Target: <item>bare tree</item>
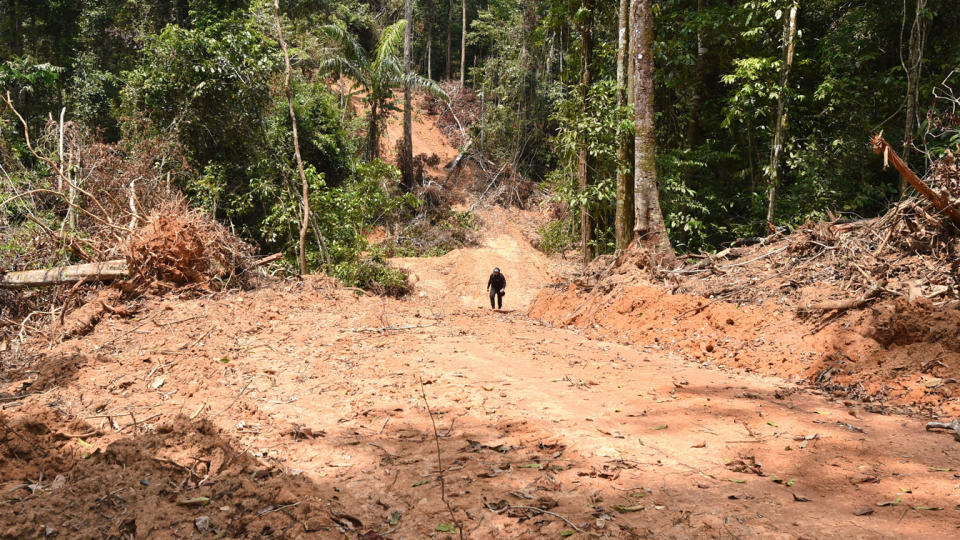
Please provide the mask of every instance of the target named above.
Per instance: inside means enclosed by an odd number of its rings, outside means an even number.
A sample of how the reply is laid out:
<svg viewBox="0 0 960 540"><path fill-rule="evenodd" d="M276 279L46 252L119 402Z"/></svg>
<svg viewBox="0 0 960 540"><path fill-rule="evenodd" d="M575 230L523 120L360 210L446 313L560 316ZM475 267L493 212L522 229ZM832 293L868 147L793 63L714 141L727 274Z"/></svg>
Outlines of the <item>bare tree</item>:
<svg viewBox="0 0 960 540"><path fill-rule="evenodd" d="M793 62L795 47L795 38L797 30L797 15L799 4L798 0L794 0L784 21L783 44L783 60L781 68L777 113L774 137L769 168L768 200L767 223L774 224L776 195L779 179L779 166L788 122L787 115L787 101L789 89L789 78Z"/></svg>
<svg viewBox="0 0 960 540"><path fill-rule="evenodd" d="M591 252L589 243L591 238L590 219L590 212L586 197L587 188L590 183L589 175L588 152L587 148L588 140L584 136L580 143L580 149L578 157L578 173L580 189L584 196L581 207L581 231L582 261L584 265L590 264ZM592 9L591 0L583 0L583 9L586 15L581 22L582 51L583 61L581 79L581 98L585 109L591 82L591 74L590 69L592 61L593 44L592 39Z"/></svg>
<svg viewBox="0 0 960 540"><path fill-rule="evenodd" d="M652 0L632 0L631 19L631 48L633 67L633 88L635 119L634 177L636 214L634 231L637 241L651 247L660 255L673 258L673 250L668 238L660 206L655 156L654 117L654 64L653 47L654 37Z"/></svg>
<svg viewBox="0 0 960 540"><path fill-rule="evenodd" d="M405 0L405 12L406 24L404 32L404 104L403 127L403 139L400 159L401 171L401 182L405 189L409 191L413 189L415 182L413 167L412 138L412 115L411 78L412 46L411 42L412 34L412 0Z"/></svg>
<svg viewBox="0 0 960 540"><path fill-rule="evenodd" d="M927 5L927 0L916 0L914 18L910 31L908 46L908 58L904 60L901 53L901 64L907 76L906 107L906 113L902 154L902 159L908 164L912 149L919 97L919 84L922 71L922 61L928 29L928 21L925 13ZM905 27L907 16L907 2L904 1L903 24ZM901 178L901 190L906 190L910 186Z"/></svg>
<svg viewBox="0 0 960 540"><path fill-rule="evenodd" d="M426 67L425 71L428 79L432 79L432 53L433 13L434 7L433 0L426 0L424 7L424 11L425 17L424 21L425 29L424 27L426 46L426 53L425 61Z"/></svg>
<svg viewBox="0 0 960 540"><path fill-rule="evenodd" d="M703 34L702 30L698 28L697 35L697 52L695 70L695 75L690 106L690 122L687 127L687 142L689 148L693 148L699 144L700 140L700 110L707 77L707 54L708 50L704 43ZM702 13L706 4L706 0L697 0L697 10L698 14Z"/></svg>
<svg viewBox="0 0 960 540"><path fill-rule="evenodd" d="M281 21L279 0L274 0L275 13L275 20L279 41L282 49L285 62L285 73L284 86L291 118L295 157L302 184L302 218L299 239L299 256L300 274L304 276L307 272L306 255L306 237L310 219L309 188L302 161L299 144L297 121L293 103L293 93L291 87L291 65L287 46L283 34Z"/></svg>
<svg viewBox="0 0 960 540"><path fill-rule="evenodd" d="M451 77L452 53L452 30L453 20L454 0L449 0L448 9L448 19L446 41L446 54L445 77L448 81Z"/></svg>
<svg viewBox="0 0 960 540"><path fill-rule="evenodd" d="M461 86L465 85L466 57L467 20L467 11L466 0L461 0L462 8L462 24L461 47L460 79Z"/></svg>
<svg viewBox="0 0 960 540"><path fill-rule="evenodd" d="M632 157L633 141L626 129L619 134L616 188L615 238L618 249L625 249L633 239L634 212L633 161ZM617 106L620 108L633 102L629 96L630 67L629 38L629 0L620 0L620 7L618 23L617 84Z"/></svg>

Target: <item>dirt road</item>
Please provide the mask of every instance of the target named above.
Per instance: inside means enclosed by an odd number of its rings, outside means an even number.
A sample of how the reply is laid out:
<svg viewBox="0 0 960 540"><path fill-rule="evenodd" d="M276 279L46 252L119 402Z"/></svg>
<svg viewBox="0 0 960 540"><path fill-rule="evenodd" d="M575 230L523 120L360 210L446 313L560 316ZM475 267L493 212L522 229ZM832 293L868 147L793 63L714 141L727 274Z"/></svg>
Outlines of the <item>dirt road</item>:
<svg viewBox="0 0 960 540"><path fill-rule="evenodd" d="M42 367L29 396L6 416L46 418L40 411L60 410L65 422L79 417L98 433L80 441L68 436L58 451L74 457L134 441L158 459L182 464L199 463L212 450L185 436L166 446L151 443L177 415L209 420L227 445L285 472L268 486L240 497L208 458L207 482L189 481L197 472L172 469L171 486L135 504L152 506L148 520L128 497L108 511L73 516L60 510L69 497L99 501L119 489L139 490L144 479L116 473L110 484L68 492L25 489L22 456L7 451L0 478L10 512L0 519L0 536L35 530L15 527L28 510L67 537L97 537L122 529L123 516L135 516L135 537L190 537L222 531L226 536L310 538L454 538L457 525L468 538L655 537L680 538L941 538L958 536L958 443L946 434L924 432L921 419L876 414L777 379L725 371L671 352L668 344L651 341L626 345L587 337L584 332L551 327L524 314L539 289L548 284L556 263L531 248L513 220L485 214L491 233L485 245L434 259L397 260L418 276L418 294L404 301L357 296L318 279L190 300L165 299L148 302L134 320L112 319L101 323L91 335L60 347L82 355ZM509 280L506 313L491 313L483 287L493 265L500 265ZM118 461L76 460L50 461L43 477L65 476L66 489L85 466L117 466ZM194 495L210 497L209 507L174 504ZM258 508L240 529L231 525L243 508Z"/></svg>

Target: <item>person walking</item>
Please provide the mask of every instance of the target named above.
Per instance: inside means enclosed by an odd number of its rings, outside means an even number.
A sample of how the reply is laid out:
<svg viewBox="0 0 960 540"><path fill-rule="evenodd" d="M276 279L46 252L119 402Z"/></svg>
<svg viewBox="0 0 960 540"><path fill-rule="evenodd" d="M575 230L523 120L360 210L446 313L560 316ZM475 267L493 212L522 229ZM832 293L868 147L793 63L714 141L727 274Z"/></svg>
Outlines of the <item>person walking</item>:
<svg viewBox="0 0 960 540"><path fill-rule="evenodd" d="M494 268L493 273L489 276L487 287L489 290L491 309L502 309L502 299L505 293L506 281L504 275L501 273L499 268Z"/></svg>

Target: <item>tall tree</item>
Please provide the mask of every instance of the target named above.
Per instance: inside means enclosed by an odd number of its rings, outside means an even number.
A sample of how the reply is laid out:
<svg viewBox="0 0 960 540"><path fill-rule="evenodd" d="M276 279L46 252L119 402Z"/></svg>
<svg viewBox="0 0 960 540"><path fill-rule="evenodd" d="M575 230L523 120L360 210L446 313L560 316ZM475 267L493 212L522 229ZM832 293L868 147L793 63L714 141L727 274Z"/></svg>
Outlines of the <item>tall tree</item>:
<svg viewBox="0 0 960 540"><path fill-rule="evenodd" d="M411 87L412 42L412 0L405 0L405 18L407 22L404 33L404 85L403 141L400 159L402 184L406 190L411 191L414 187L415 181L413 167L412 138L412 110Z"/></svg>
<svg viewBox="0 0 960 540"><path fill-rule="evenodd" d="M425 15L424 20L425 29L426 55L425 61L426 67L425 71L428 79L432 79L432 68L433 14L433 0L425 0L423 11Z"/></svg>
<svg viewBox="0 0 960 540"><path fill-rule="evenodd" d="M452 56L452 28L453 22L454 0L449 0L448 7L447 29L446 38L446 54L445 75L445 79L448 80L451 78Z"/></svg>
<svg viewBox="0 0 960 540"><path fill-rule="evenodd" d="M588 157L589 139L585 134L580 142L580 148L578 156L578 174L581 194L583 198L581 206L581 231L582 261L585 266L590 262L591 256L590 242L591 238L590 219L590 206L586 200L588 187L590 183ZM581 86L580 91L583 106L586 110L589 89L591 84L591 73L593 46L592 39L592 0L584 0L579 18L582 42L582 61Z"/></svg>
<svg viewBox="0 0 960 540"><path fill-rule="evenodd" d="M465 84L466 60L466 49L467 27L467 11L466 0L461 0L462 8L462 23L461 46L460 80L461 87Z"/></svg>
<svg viewBox="0 0 960 540"><path fill-rule="evenodd" d="M615 237L617 249L625 249L633 239L634 211L633 161L632 157L633 143L629 130L619 125L618 158L616 184ZM633 102L628 97L630 75L629 30L629 0L620 0L618 23L617 84L617 105L619 109Z"/></svg>
<svg viewBox="0 0 960 540"><path fill-rule="evenodd" d="M906 113L902 153L902 157L905 162L909 163L914 134L915 125L917 121L917 112L919 97L919 85L928 25L926 10L927 6L927 0L916 0L914 18L910 31L908 46L908 57L904 62L901 50L901 63L907 78L906 101ZM901 179L901 191L909 187L905 180ZM907 4L905 0L903 17L905 26Z"/></svg>
<svg viewBox="0 0 960 540"><path fill-rule="evenodd" d="M630 47L633 64L633 93L635 117L635 140L634 167L636 216L634 229L637 240L651 247L659 254L672 257L673 253L669 240L660 206L656 166L654 91L654 36L652 0L632 0L630 27L631 32Z"/></svg>
<svg viewBox="0 0 960 540"><path fill-rule="evenodd" d="M794 58L795 40L797 29L797 15L799 4L798 0L794 0L791 4L789 13L784 20L783 43L783 55L778 93L778 102L773 145L771 151L769 169L767 222L773 224L775 216L776 193L779 181L779 166L788 122L787 115L787 104L789 89L789 79Z"/></svg>
<svg viewBox="0 0 960 540"><path fill-rule="evenodd" d="M690 117L687 129L687 143L689 148L693 149L699 144L701 135L700 125L701 107L706 80L707 64L707 54L708 50L704 42L702 23L698 20L697 29L697 49L694 80L692 87L692 95L690 105ZM702 15L706 4L706 0L697 0L697 11L698 19Z"/></svg>

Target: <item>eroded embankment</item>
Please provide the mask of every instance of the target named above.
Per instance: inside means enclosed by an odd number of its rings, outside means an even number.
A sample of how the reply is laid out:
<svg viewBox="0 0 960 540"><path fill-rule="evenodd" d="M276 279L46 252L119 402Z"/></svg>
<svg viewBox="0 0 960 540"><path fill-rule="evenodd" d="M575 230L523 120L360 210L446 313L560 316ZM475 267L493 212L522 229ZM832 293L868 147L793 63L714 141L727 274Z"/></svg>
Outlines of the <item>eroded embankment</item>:
<svg viewBox="0 0 960 540"><path fill-rule="evenodd" d="M534 302L529 314L555 325L591 329L600 336L641 347L676 351L707 362L759 373L799 379L879 405L912 407L928 412L949 415L960 415L960 383L950 377L960 366L960 310L937 308L925 301L910 303L900 300L857 311L849 311L832 319L799 317L794 310L769 301L759 306L744 306L687 295L674 295L657 286L641 285L589 290L572 284L566 289L544 289Z"/></svg>

